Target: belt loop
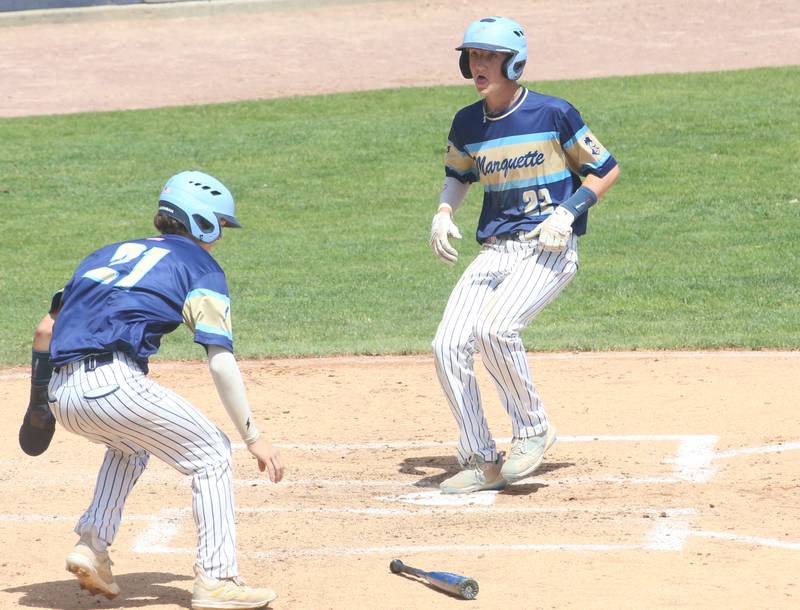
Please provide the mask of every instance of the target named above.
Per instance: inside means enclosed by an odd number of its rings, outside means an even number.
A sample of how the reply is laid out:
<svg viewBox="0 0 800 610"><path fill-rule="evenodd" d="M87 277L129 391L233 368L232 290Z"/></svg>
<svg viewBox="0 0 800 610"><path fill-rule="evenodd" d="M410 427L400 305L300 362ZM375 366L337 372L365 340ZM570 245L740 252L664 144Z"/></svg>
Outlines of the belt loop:
<svg viewBox="0 0 800 610"><path fill-rule="evenodd" d="M92 354L84 358L82 361L83 368L85 372L91 372L95 370L99 367L113 362L114 358L113 352L103 352L105 353Z"/></svg>

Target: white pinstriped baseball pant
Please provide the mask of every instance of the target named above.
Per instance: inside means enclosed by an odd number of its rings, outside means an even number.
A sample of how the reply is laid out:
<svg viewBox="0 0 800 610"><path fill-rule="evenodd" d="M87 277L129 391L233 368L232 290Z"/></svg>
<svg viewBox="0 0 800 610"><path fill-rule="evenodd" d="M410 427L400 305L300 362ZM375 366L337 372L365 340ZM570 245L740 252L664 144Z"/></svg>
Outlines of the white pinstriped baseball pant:
<svg viewBox="0 0 800 610"><path fill-rule="evenodd" d="M147 465L150 455L156 456L183 474L192 476L193 511L198 534L197 566L207 575L216 578L238 576L233 496L230 441L220 429L186 400L148 379L133 360L121 352L115 352L113 362L87 372L82 360L59 368L54 374L49 387L51 408L58 423L67 430L108 447L97 478L92 503L78 521L74 531L80 535L95 530L99 539L110 545L117 533L126 499Z"/></svg>
<svg viewBox="0 0 800 610"><path fill-rule="evenodd" d="M463 466L471 454L478 454L488 461L497 459L497 449L482 408L480 391L474 373L474 355L476 348L480 351L485 368L495 383L503 406L511 418L513 437L527 438L544 432L548 425L546 412L532 380L525 350L519 332L570 283L578 268L577 237L573 235L562 253L550 253L535 249L538 243L502 238L484 244L477 257L466 269L452 291L432 344L437 375L451 410L459 426L458 457Z"/></svg>

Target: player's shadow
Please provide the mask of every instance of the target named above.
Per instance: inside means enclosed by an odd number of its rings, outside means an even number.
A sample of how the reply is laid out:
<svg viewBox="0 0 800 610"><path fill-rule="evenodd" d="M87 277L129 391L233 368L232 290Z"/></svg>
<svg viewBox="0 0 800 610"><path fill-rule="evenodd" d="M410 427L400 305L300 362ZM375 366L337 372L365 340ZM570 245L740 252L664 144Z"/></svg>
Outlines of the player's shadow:
<svg viewBox="0 0 800 610"><path fill-rule="evenodd" d="M158 572L141 572L115 575L115 580L122 592L111 601L101 595L93 596L86 591L80 589L76 578L27 584L3 589L3 592L22 594L17 603L24 607L60 610L80 610L102 608L144 608L155 605L182 608L190 608L191 593L187 589L165 584L177 581L194 580L189 576Z"/></svg>
<svg viewBox="0 0 800 610"><path fill-rule="evenodd" d="M414 457L404 459L399 468L399 473L414 475L426 475L430 469L437 468L443 471L439 474L424 476L415 483L417 487L438 489L439 484L444 480L460 471L461 467L454 455L442 456ZM537 492L541 488L548 487L542 483L529 483L521 482L508 487L500 493L507 495L526 495ZM574 466L573 462L546 462L534 473L537 478L549 473Z"/></svg>
<svg viewBox="0 0 800 610"><path fill-rule="evenodd" d="M542 483L525 482L525 480L508 486L499 493L506 495L527 495L538 492L539 489L546 488L550 485ZM549 473L574 466L574 462L551 462L542 464L531 477L539 478L545 476Z"/></svg>

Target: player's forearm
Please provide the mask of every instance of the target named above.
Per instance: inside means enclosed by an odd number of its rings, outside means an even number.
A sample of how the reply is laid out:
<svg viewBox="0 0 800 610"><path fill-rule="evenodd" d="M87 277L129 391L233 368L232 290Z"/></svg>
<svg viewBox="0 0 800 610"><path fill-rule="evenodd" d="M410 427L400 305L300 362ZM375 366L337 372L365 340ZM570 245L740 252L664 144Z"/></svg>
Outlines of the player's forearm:
<svg viewBox="0 0 800 610"><path fill-rule="evenodd" d="M36 328L32 344L33 351L48 352L52 336L52 332L54 323L55 315L48 313L42 319Z"/></svg>
<svg viewBox="0 0 800 610"><path fill-rule="evenodd" d="M602 195L606 193L610 188L619 175L618 165L602 177L591 174L586 177L580 187L566 200L559 204L559 210L568 210L572 215L572 220L584 213L598 201Z"/></svg>
<svg viewBox="0 0 800 610"><path fill-rule="evenodd" d="M592 190L596 196L598 200L610 189L619 176L619 166L617 165L602 177L591 174L587 175L583 181L582 185Z"/></svg>
<svg viewBox="0 0 800 610"><path fill-rule="evenodd" d="M252 420L251 410L246 397L245 388L238 365L233 354L221 346L208 345L209 369L219 395L231 420L245 443L250 444L259 439L260 433Z"/></svg>
<svg viewBox="0 0 800 610"><path fill-rule="evenodd" d="M470 185L469 183L463 183L453 177L447 176L444 180L439 199L439 206L438 211L450 210L453 214L465 199Z"/></svg>

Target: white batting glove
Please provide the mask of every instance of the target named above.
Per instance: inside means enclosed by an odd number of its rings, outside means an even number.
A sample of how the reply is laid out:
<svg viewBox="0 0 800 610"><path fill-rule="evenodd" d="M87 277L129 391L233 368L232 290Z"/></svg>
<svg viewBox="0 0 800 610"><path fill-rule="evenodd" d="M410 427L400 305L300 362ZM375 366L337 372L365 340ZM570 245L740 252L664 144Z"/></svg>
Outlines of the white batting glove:
<svg viewBox="0 0 800 610"><path fill-rule="evenodd" d="M547 218L534 229L520 238L525 241L530 241L534 239L538 236L538 244L540 249L547 252L561 252L565 247L572 233L572 224L575 218L573 214L565 208L557 207Z"/></svg>
<svg viewBox="0 0 800 610"><path fill-rule="evenodd" d="M457 239L463 238L458 228L452 221L451 213L445 210L436 213L432 219L431 234L429 243L435 255L452 266L457 261L458 253L452 246L449 241L448 237L451 236Z"/></svg>

